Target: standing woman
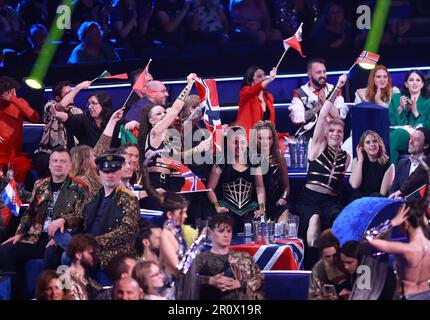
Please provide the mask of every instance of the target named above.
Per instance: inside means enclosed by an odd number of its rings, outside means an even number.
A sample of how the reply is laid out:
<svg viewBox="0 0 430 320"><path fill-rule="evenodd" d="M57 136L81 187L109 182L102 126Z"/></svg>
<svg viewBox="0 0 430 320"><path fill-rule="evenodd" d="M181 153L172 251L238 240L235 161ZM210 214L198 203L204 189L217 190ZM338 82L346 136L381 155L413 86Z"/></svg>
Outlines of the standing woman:
<svg viewBox="0 0 430 320"><path fill-rule="evenodd" d="M267 86L276 78L277 69L275 67L271 70L269 78L266 79L264 71L260 68L256 66L250 66L247 70L241 85L237 123L242 126L248 131L259 121L264 120L269 120L275 125L275 120L274 99L272 94L266 91Z"/></svg>
<svg viewBox="0 0 430 320"><path fill-rule="evenodd" d="M395 167L389 160L382 138L375 132L371 130L366 130L361 137L357 149L357 158L353 159L351 175L349 181L349 182L354 191L353 199L356 199L365 196L386 196L393 182L395 173Z"/></svg>
<svg viewBox="0 0 430 320"><path fill-rule="evenodd" d="M266 210L271 217L278 219L283 213L287 214L288 212L287 200L290 190L288 175L288 170L284 159L279 152L278 139L277 140L278 135L272 123L266 120L267 121L259 121L254 127L257 138L257 152L268 167L267 170L262 170L264 183L266 190L272 190L266 193Z"/></svg>
<svg viewBox="0 0 430 320"><path fill-rule="evenodd" d="M59 120L66 123L67 127L72 130L73 134L79 141L79 145L87 145L91 147L95 146L106 126L113 112L111 98L106 92L98 91L89 97L87 102L88 110L82 114L73 114L69 115L63 112L53 111Z"/></svg>
<svg viewBox="0 0 430 320"><path fill-rule="evenodd" d="M163 163L163 158L168 150L167 147L170 141L166 130L172 125L186 103L184 101L189 94L192 88L195 79L197 75L192 73L187 76L187 85L176 99L171 108L166 111L161 105L148 105L143 108L138 141L140 153L140 158L144 160L143 165L148 168L150 182L154 189L161 188L165 190L170 190L173 186L169 186L171 169Z"/></svg>
<svg viewBox="0 0 430 320"><path fill-rule="evenodd" d="M430 273L430 236L428 222L425 214L427 211L428 201L419 200L402 206L395 217L381 225L366 232L366 238L373 247L383 252L396 255L396 268L398 279L398 290L401 294L401 298L407 300L430 300L430 291L429 287ZM378 239L390 230L396 227L400 227L405 234L409 241L405 243L396 241L390 241Z"/></svg>
<svg viewBox="0 0 430 320"><path fill-rule="evenodd" d="M244 222L251 222L254 217L259 217L265 213L265 194L264 183L260 167L256 167L252 168L248 155L248 144L245 130L241 127L230 127L224 145L224 159L213 166L210 173L207 188L212 190L207 192L209 200L213 205L218 214L228 214L233 218L235 226L234 233L242 232L243 228Z"/></svg>
<svg viewBox="0 0 430 320"><path fill-rule="evenodd" d="M393 87L392 82L391 76L387 69L384 65L378 65L370 72L368 80L367 87L356 90L354 104L366 102L374 103L384 107L388 107L392 98L393 94L401 92L397 87Z"/></svg>
<svg viewBox="0 0 430 320"><path fill-rule="evenodd" d="M407 130L420 126L430 130L430 100L425 85L425 81L423 73L417 70L411 70L406 74L403 88L401 93L394 94L389 106L390 126L405 126L402 128L396 128L390 132L390 157L395 166L397 164L400 153L407 153L408 145L411 132Z"/></svg>

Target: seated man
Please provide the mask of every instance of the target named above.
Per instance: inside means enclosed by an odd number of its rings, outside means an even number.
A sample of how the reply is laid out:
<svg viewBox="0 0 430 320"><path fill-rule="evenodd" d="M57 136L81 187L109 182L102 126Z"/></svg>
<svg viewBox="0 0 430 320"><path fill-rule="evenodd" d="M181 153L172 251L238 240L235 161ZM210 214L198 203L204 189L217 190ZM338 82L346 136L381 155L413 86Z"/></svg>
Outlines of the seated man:
<svg viewBox="0 0 430 320"><path fill-rule="evenodd" d="M139 256L141 261L148 261L150 260L158 262L160 249L160 241L161 233L162 229L154 225L149 224L149 225L143 227L139 232L136 239L135 247Z"/></svg>
<svg viewBox="0 0 430 320"><path fill-rule="evenodd" d="M309 294L309 300L337 300L339 295L343 289L351 287L346 271L343 270L339 255L339 251L340 245L337 239L329 229L320 234L317 245L319 250L321 259L313 266L310 279ZM334 290L330 290L330 288L334 288Z"/></svg>
<svg viewBox="0 0 430 320"><path fill-rule="evenodd" d="M119 278L114 284L113 289L113 300L142 300L144 296L143 290L141 288L138 283L134 278L130 277Z"/></svg>
<svg viewBox="0 0 430 320"><path fill-rule="evenodd" d="M134 241L138 231L138 224L140 217L139 205L136 197L128 189L121 187L120 182L124 161L124 157L109 151L104 155L100 156L96 160L101 180L103 185L97 195L86 204L83 210L84 222L84 232L88 233L94 236L98 242L97 255L100 261L100 266L102 269L106 267L111 259L117 255L127 253L134 254Z"/></svg>
<svg viewBox="0 0 430 320"><path fill-rule="evenodd" d="M405 159L401 159L398 163L396 167L395 178L392 186L389 193L390 194L389 198L396 198L402 195L400 189L403 182L407 180L409 176L411 176L419 166L419 159L423 159L430 154L430 131L422 127L415 130L410 140L409 139L408 152L410 155L410 157ZM418 200L420 197L419 192L413 192L408 198L409 201L414 200ZM420 184L416 187L419 188ZM425 174L424 176L424 182L425 180Z"/></svg>
<svg viewBox="0 0 430 320"><path fill-rule="evenodd" d="M39 114L34 110L30 106L25 100L16 96L16 92L19 88L18 84L13 78L2 76L0 79L0 166L6 166L12 162L16 181L20 183L24 183L26 175L31 166L31 161L22 151L23 122L26 120L36 124L39 120Z"/></svg>
<svg viewBox="0 0 430 320"><path fill-rule="evenodd" d="M200 299L205 300L259 300L264 299L264 292L263 288L264 276L251 256L247 252L230 251L229 248L232 239L233 221L231 217L226 215L216 215L210 219L209 224L210 233L212 241L212 249L198 255L195 262L197 266L196 271L199 276L200 284Z"/></svg>
<svg viewBox="0 0 430 320"><path fill-rule="evenodd" d="M16 271L17 274L13 282L13 292L17 298L25 298L24 266L26 262L31 259L43 258L45 254L45 269L55 269L59 263L61 251L52 238L58 230L62 233L66 230L77 233L82 216L82 209L88 195L88 188L81 180L68 176L72 166L69 153L65 148L54 150L50 156L49 168L52 176L36 181L31 202L28 208L22 217L15 235L4 242L0 247L0 268L6 271Z"/></svg>
<svg viewBox="0 0 430 320"><path fill-rule="evenodd" d="M290 117L293 124L300 125L300 129L296 132L295 136L303 136L307 140L311 138L322 107L327 98L328 94L333 90L334 86L326 82L327 78L325 62L323 59L316 58L309 61L307 65L307 72L309 81L293 92L293 97L290 107L289 105ZM344 101L341 90L339 90L328 115L332 118L336 118L345 119L349 110Z"/></svg>
<svg viewBox="0 0 430 320"><path fill-rule="evenodd" d="M78 234L71 239L67 247L67 254L72 260L70 268L70 284L69 288L66 288L66 300L90 300L98 291L102 290L102 287L88 276L88 274L94 267L96 263L96 258L95 251L97 247L97 241L91 235L85 234Z"/></svg>

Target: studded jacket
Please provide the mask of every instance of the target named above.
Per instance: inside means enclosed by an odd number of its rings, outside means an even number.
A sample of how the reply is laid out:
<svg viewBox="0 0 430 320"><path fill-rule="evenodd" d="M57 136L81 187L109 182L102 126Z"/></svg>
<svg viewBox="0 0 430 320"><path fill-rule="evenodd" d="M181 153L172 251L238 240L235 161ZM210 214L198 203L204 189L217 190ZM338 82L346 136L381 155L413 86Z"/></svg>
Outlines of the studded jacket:
<svg viewBox="0 0 430 320"><path fill-rule="evenodd" d="M101 217L97 222L97 232L96 239L98 243L97 254L100 264L102 268L106 267L112 258L120 254L135 254L134 243L138 230L138 224L140 217L140 213L138 200L128 189L118 186L113 193L109 196L111 200L107 206L103 208L103 213L99 216ZM84 232L88 233L92 228L97 214L100 209L101 201L105 197L103 187L94 198L86 204L83 210L84 222Z"/></svg>
<svg viewBox="0 0 430 320"><path fill-rule="evenodd" d="M43 226L45 220L48 212L48 205L52 198L51 181L52 177L47 177L36 181L28 208L22 217L19 225L15 234L23 234L24 236L21 241L22 243L36 244L39 240L42 234ZM57 200L54 207L52 220L63 218L65 219L65 228L73 233L78 231L80 223L82 219L82 208L88 196L88 188L80 179L73 177L67 177L64 182Z"/></svg>

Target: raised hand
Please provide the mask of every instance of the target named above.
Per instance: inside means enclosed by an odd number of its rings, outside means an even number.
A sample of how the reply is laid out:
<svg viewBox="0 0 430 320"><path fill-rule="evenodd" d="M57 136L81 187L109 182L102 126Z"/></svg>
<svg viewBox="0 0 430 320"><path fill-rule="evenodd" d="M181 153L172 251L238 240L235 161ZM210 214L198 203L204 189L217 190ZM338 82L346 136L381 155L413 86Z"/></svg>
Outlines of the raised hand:
<svg viewBox="0 0 430 320"><path fill-rule="evenodd" d="M403 204L399 209L396 215L391 221L391 225L394 227L399 226L402 224L407 220L409 211L410 211L410 208L405 205L407 204Z"/></svg>
<svg viewBox="0 0 430 320"><path fill-rule="evenodd" d="M336 87L341 88L344 86L347 80L347 76L346 74L342 74L339 78L337 83L336 86Z"/></svg>
<svg viewBox="0 0 430 320"><path fill-rule="evenodd" d="M277 73L277 69L275 66L270 72L269 79L272 81L276 79Z"/></svg>
<svg viewBox="0 0 430 320"><path fill-rule="evenodd" d="M191 73L187 76L187 80L188 84L191 84L191 86L197 77L198 77L197 74L193 73Z"/></svg>
<svg viewBox="0 0 430 320"><path fill-rule="evenodd" d="M359 162L363 162L364 160L364 148L359 146L358 144L356 149L357 155L357 159Z"/></svg>

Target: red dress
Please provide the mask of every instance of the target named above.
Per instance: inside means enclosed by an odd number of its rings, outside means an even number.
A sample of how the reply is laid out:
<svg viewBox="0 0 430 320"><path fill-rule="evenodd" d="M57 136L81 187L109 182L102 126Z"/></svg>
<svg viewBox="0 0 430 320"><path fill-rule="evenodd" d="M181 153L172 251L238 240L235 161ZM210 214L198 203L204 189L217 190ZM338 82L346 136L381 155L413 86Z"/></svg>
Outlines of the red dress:
<svg viewBox="0 0 430 320"><path fill-rule="evenodd" d="M26 174L30 170L31 162L22 150L22 141L23 125L24 119L34 123L39 121L39 114L29 106L29 104L23 99L12 96L9 101L0 106L0 135L4 140L0 145L0 164L2 164L4 169L10 161L14 166L15 180L23 184Z"/></svg>
<svg viewBox="0 0 430 320"><path fill-rule="evenodd" d="M248 131L259 121L263 120L264 113L262 109L261 104L258 98L258 94L264 89L261 82L253 86L249 85L243 87L240 91L239 106L237 119L237 123L242 126ZM266 107L270 111L270 115L269 119L275 126L275 111L273 106L274 102L273 95L265 91L263 95L266 103Z"/></svg>

